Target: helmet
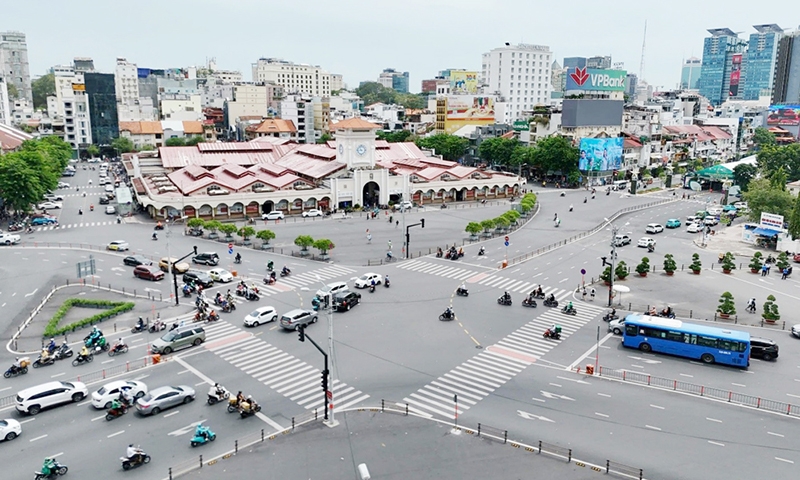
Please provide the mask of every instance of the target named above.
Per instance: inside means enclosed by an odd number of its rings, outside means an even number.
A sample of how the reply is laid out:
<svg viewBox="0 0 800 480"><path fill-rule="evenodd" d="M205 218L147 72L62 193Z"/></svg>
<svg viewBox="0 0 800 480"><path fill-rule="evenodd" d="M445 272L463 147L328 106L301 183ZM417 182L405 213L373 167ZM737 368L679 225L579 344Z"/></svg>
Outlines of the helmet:
<svg viewBox="0 0 800 480"><path fill-rule="evenodd" d="M219 387L219 383L215 383L214 387L215 385L215 387Z"/></svg>
<svg viewBox="0 0 800 480"><path fill-rule="evenodd" d="M54 341L54 338L51 337L50 341L52 341L50 342Z"/></svg>
<svg viewBox="0 0 800 480"><path fill-rule="evenodd" d="M250 395L248 395L247 398L248 400L252 400L252 396Z"/></svg>
<svg viewBox="0 0 800 480"><path fill-rule="evenodd" d="M98 331L98 330L97 326L93 326L93 331Z"/></svg>
<svg viewBox="0 0 800 480"><path fill-rule="evenodd" d="M129 447L132 448L133 446L133 444L129 444Z"/></svg>

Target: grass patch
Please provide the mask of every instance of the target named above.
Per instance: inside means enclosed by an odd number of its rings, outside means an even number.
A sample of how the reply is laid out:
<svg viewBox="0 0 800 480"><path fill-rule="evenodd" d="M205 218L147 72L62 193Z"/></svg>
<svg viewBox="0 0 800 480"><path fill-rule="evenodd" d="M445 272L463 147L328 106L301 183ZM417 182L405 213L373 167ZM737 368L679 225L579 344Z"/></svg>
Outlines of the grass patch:
<svg viewBox="0 0 800 480"><path fill-rule="evenodd" d="M78 298L69 298L62 304L50 320L44 330L43 337L51 337L65 333L74 331L85 326L98 323L124 312L132 310L135 305L133 302L118 302L106 300L97 300ZM90 317L59 327L59 323L72 307L97 308L103 309L103 311Z"/></svg>

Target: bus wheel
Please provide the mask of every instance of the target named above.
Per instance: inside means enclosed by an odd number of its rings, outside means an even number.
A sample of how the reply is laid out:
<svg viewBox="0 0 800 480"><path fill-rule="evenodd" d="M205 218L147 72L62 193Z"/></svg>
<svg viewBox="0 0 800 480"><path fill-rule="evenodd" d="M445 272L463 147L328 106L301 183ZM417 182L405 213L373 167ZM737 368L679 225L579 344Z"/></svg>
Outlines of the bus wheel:
<svg viewBox="0 0 800 480"><path fill-rule="evenodd" d="M701 356L702 363L703 362L707 364L711 364L714 363L714 359L713 355L709 354L710 353L706 353Z"/></svg>
<svg viewBox="0 0 800 480"><path fill-rule="evenodd" d="M652 347L648 344L646 343L642 343L640 346L640 350L646 353L648 353L652 351Z"/></svg>

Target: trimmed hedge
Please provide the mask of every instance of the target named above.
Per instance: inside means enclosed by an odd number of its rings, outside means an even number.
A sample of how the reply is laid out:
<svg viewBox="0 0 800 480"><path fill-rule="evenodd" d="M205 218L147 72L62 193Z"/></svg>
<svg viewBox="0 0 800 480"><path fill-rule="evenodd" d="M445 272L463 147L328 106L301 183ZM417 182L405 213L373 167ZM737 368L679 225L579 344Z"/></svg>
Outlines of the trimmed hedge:
<svg viewBox="0 0 800 480"><path fill-rule="evenodd" d="M43 337L51 337L75 330L82 327L95 324L124 312L132 310L135 305L133 302L117 302L106 300L97 300L78 298L69 298L62 304L48 323L44 330ZM60 327L58 325L61 320L73 306L77 307L96 308L104 308L103 312L67 325Z"/></svg>

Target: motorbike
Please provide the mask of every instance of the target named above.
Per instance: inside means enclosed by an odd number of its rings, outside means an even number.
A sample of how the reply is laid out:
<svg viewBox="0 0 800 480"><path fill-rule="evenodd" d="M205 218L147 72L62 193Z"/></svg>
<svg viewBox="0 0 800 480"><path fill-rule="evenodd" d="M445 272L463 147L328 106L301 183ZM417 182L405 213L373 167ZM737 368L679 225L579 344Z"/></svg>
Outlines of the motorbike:
<svg viewBox="0 0 800 480"><path fill-rule="evenodd" d="M151 333L154 333L162 331L167 328L166 327L166 323L159 320L157 320L149 327L148 331Z"/></svg>
<svg viewBox="0 0 800 480"><path fill-rule="evenodd" d="M14 365L13 364L6 370L4 374L4 378L9 378L25 374L27 374L28 370L27 366L29 362L27 357L20 359L20 366Z"/></svg>
<svg viewBox="0 0 800 480"><path fill-rule="evenodd" d="M239 257L234 259L234 264L241 264L241 258Z"/></svg>
<svg viewBox="0 0 800 480"><path fill-rule="evenodd" d="M534 291L536 292L532 292L531 296L535 299L545 299L545 294L546 293L542 292Z"/></svg>
<svg viewBox="0 0 800 480"><path fill-rule="evenodd" d="M47 357L48 358L43 358L40 354L39 356L32 364L33 368L39 368L39 367L52 365L55 363L55 359L52 355Z"/></svg>
<svg viewBox="0 0 800 480"><path fill-rule="evenodd" d="M127 353L129 348L126 344L122 343L118 343L120 344L115 344L113 347L108 350L108 355L111 357L121 354Z"/></svg>
<svg viewBox="0 0 800 480"><path fill-rule="evenodd" d="M558 301L556 300L545 299L544 302L543 302L546 307L558 307Z"/></svg>
<svg viewBox="0 0 800 480"><path fill-rule="evenodd" d="M283 277L289 276L291 273L291 271L287 270L283 270L280 272L280 276Z"/></svg>
<svg viewBox="0 0 800 480"><path fill-rule="evenodd" d="M122 403L119 408L112 408L107 411L105 418L108 421L118 418L126 414L128 410L128 406Z"/></svg>
<svg viewBox="0 0 800 480"><path fill-rule="evenodd" d="M384 286L385 288L389 288L390 286L390 282L388 278L384 280Z"/></svg>
<svg viewBox="0 0 800 480"><path fill-rule="evenodd" d="M535 300L527 298L526 298L522 301L522 305L526 307L530 307L535 308L537 307L537 304Z"/></svg>
<svg viewBox="0 0 800 480"><path fill-rule="evenodd" d="M77 366L81 365L85 363L91 363L93 360L93 355L91 352L90 354L86 356L78 355L72 362L72 366Z"/></svg>
<svg viewBox="0 0 800 480"><path fill-rule="evenodd" d="M211 310L211 313L206 316L205 320L207 323L211 323L219 320L220 316L213 310Z"/></svg>
<svg viewBox="0 0 800 480"><path fill-rule="evenodd" d="M190 442L192 447L202 445L210 441L214 441L216 438L216 434L207 427L203 426L199 426Z"/></svg>
<svg viewBox="0 0 800 480"><path fill-rule="evenodd" d="M162 230L164 229L164 225L160 222L159 222L154 226L154 230Z"/></svg>
<svg viewBox="0 0 800 480"><path fill-rule="evenodd" d="M243 402L239 409L240 417L245 418L252 416L261 411L261 405L256 404L255 407L251 407L248 402Z"/></svg>
<svg viewBox="0 0 800 480"><path fill-rule="evenodd" d="M603 321L609 322L610 321L619 319L619 316L610 312L608 312L602 317Z"/></svg>
<svg viewBox="0 0 800 480"><path fill-rule="evenodd" d="M238 411L239 409L239 402L237 398L232 396L231 396L228 401L227 412L229 413L233 413Z"/></svg>
<svg viewBox="0 0 800 480"><path fill-rule="evenodd" d="M511 296L507 297L502 296L497 299L497 303L500 305L508 306L512 305L512 301Z"/></svg>
<svg viewBox="0 0 800 480"><path fill-rule="evenodd" d="M569 306L566 306L562 308L561 313L563 313L569 315L573 315L573 316L577 314L577 310L574 307L570 309Z"/></svg>
<svg viewBox="0 0 800 480"><path fill-rule="evenodd" d="M469 295L468 289L459 287L456 292L457 295L460 296L465 296L465 297Z"/></svg>
<svg viewBox="0 0 800 480"><path fill-rule="evenodd" d="M223 393L218 395L216 386L211 386L209 389L207 396L208 396L207 401L208 405L212 405L230 398L230 392L222 386Z"/></svg>
<svg viewBox="0 0 800 480"><path fill-rule="evenodd" d="M673 319L675 318L675 315L673 311L671 311L667 313L662 310L657 312L656 316L664 318L668 318ZM645 312L644 315L649 315L649 312Z"/></svg>
<svg viewBox="0 0 800 480"><path fill-rule="evenodd" d="M234 302L230 301L228 302L223 304L222 309L223 313L229 313L235 310L236 306Z"/></svg>
<svg viewBox="0 0 800 480"><path fill-rule="evenodd" d="M440 250L438 250L435 256L437 257L435 258L441 258L443 256L443 252Z"/></svg>
<svg viewBox="0 0 800 480"><path fill-rule="evenodd" d="M439 320L442 321L447 320L451 320L455 318L455 314L454 311L450 310L446 310L446 311L442 313L439 317Z"/></svg>
<svg viewBox="0 0 800 480"><path fill-rule="evenodd" d="M61 360L67 358L73 357L73 351L65 341L54 353L52 357L56 360Z"/></svg>
<svg viewBox="0 0 800 480"><path fill-rule="evenodd" d="M446 209L447 207L447 205L443 203L442 205L441 203L440 209Z"/></svg>
<svg viewBox="0 0 800 480"><path fill-rule="evenodd" d="M149 324L148 326L148 322L142 322L141 324L137 322L131 329L131 333L137 333L142 332L146 330L148 330Z"/></svg>
<svg viewBox="0 0 800 480"><path fill-rule="evenodd" d="M151 458L148 454L142 452L137 456L132 459L125 457L120 457L122 464L123 470L128 470L146 464L150 462Z"/></svg>
<svg viewBox="0 0 800 480"><path fill-rule="evenodd" d="M481 256L485 255L485 250L482 246L478 253L478 256Z"/></svg>
<svg viewBox="0 0 800 480"><path fill-rule="evenodd" d="M375 285L373 284L371 284L369 288L369 292L372 293L376 292L375 291Z"/></svg>
<svg viewBox="0 0 800 480"><path fill-rule="evenodd" d="M39 480L50 479L60 476L66 475L68 471L68 467L54 460L53 462L54 464L50 474L45 474L41 472L35 472L35 480Z"/></svg>
<svg viewBox="0 0 800 480"><path fill-rule="evenodd" d="M271 272L272 271L274 266L273 262L270 261L267 265L267 270Z"/></svg>
<svg viewBox="0 0 800 480"><path fill-rule="evenodd" d="M552 339L559 340L561 339L561 335L560 333L555 331L551 331L551 329L547 329L543 334L543 337Z"/></svg>

